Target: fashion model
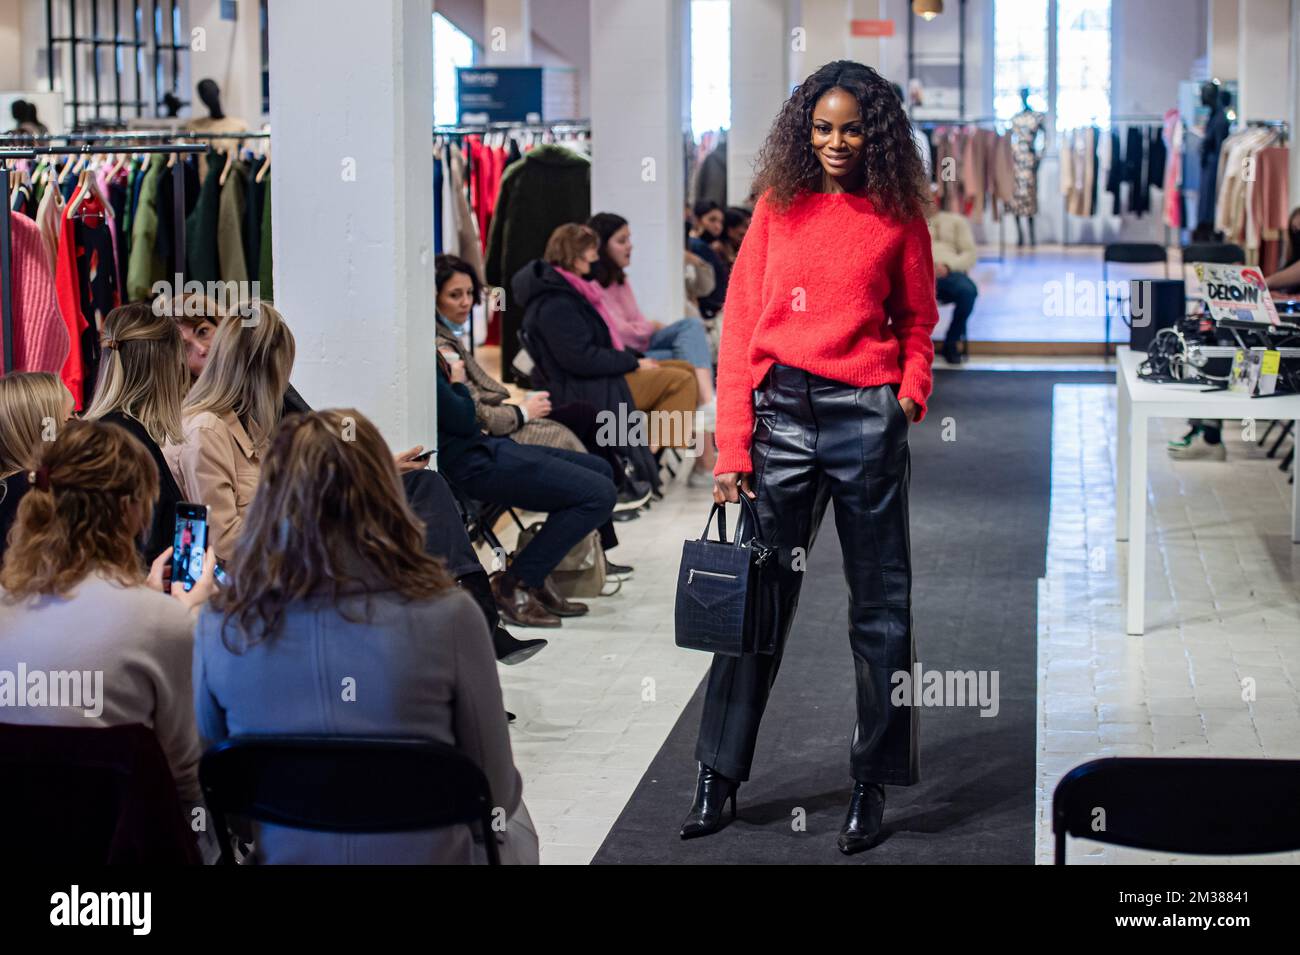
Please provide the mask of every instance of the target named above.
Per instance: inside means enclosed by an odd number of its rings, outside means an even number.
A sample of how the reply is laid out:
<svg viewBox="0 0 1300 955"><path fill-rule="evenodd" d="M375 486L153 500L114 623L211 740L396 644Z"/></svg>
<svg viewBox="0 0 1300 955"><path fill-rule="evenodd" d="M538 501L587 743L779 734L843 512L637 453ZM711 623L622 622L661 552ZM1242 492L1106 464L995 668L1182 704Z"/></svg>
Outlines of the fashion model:
<svg viewBox="0 0 1300 955"><path fill-rule="evenodd" d="M713 657L696 754L700 767L695 800L681 828L682 839L709 835L723 826L726 803L735 817L737 788L749 776L759 725L797 605L807 555L829 502L833 501L850 597L849 638L856 678L857 719L850 749L850 771L855 784L838 846L846 855L872 847L879 836L886 785L910 785L918 781L917 713L890 701L891 675L912 669L911 572L907 494L909 471L908 428L923 418L931 387L932 331L937 321L931 242L923 211L928 200L923 168L903 106L887 81L868 66L836 60L807 78L784 105L759 156L754 191L760 198L730 279L719 360L715 500L736 502L742 492L754 501L764 541L779 550L782 632L775 654Z"/></svg>

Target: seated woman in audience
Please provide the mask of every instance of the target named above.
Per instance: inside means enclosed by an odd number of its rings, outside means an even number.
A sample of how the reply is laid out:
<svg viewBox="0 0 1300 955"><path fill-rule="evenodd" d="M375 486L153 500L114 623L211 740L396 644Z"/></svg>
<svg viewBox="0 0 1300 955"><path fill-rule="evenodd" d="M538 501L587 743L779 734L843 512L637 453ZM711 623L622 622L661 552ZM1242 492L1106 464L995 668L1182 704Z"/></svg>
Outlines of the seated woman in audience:
<svg viewBox="0 0 1300 955"><path fill-rule="evenodd" d="M560 627L561 618L586 614L587 605L566 600L554 586L549 576L574 546L610 520L617 497L609 464L596 456L554 448L521 445L508 438L483 435L479 427L474 402L463 381L463 365L455 370L438 354L437 399L439 465L446 478L476 500L547 513L547 519L532 540L516 554L510 566L491 580L500 616L515 626Z"/></svg>
<svg viewBox="0 0 1300 955"><path fill-rule="evenodd" d="M181 406L190 386L182 337L171 317L156 314L150 304L138 303L115 308L105 318L101 335L102 356L92 404L83 417L88 420L101 420L125 428L148 450L159 472L160 495L143 546L144 557L149 563L171 545L175 520L175 505L185 499L162 453L163 444L181 444Z"/></svg>
<svg viewBox="0 0 1300 955"><path fill-rule="evenodd" d="M563 448L571 451L591 453L604 458L614 471L615 483L620 489L616 511L636 510L648 500L651 488L643 482L632 482L625 474L622 462L614 448L600 443L595 409L586 402L553 405L547 391L531 391L519 404L508 402L510 390L490 375L478 362L467 346L472 309L481 299L481 284L474 270L467 262L454 255L440 255L435 259L437 290L437 345L448 363L462 362L464 366L466 387L474 399L479 422L488 435L508 436L521 444ZM611 549L616 543L606 543L606 549Z"/></svg>
<svg viewBox="0 0 1300 955"><path fill-rule="evenodd" d="M595 232L585 225L567 224L557 228L548 241L544 259L529 263L512 278L515 299L525 307L523 326L531 353L555 401L584 401L592 405L621 440L613 442L619 447L646 446L653 452L664 446L686 447L691 443L697 394L694 370L686 362L649 359L625 347L605 306L598 286L590 280L591 269L598 258L599 241ZM638 429L633 412L648 412L651 419Z"/></svg>
<svg viewBox="0 0 1300 955"><path fill-rule="evenodd" d="M138 723L154 729L183 803L197 804L200 796L197 773L201 752L195 721L191 675L194 622L189 611L201 604L212 591L213 561L207 560L202 577L189 592L163 593L167 549L147 572L135 541L149 524L158 489L158 471L150 453L123 428L96 422L71 421L46 447L34 472L33 485L21 503L0 577L0 670L14 671L21 661L29 671L76 671L95 675L81 706L39 706L4 708L4 722L72 727L111 726Z"/></svg>
<svg viewBox="0 0 1300 955"><path fill-rule="evenodd" d="M0 565L4 560L8 535L17 515L19 505L30 488L29 474L36 468L39 455L73 413L74 402L71 394L55 374L40 372L14 372L0 378Z"/></svg>
<svg viewBox="0 0 1300 955"><path fill-rule="evenodd" d="M216 330L204 369L183 403L181 442L168 442L163 452L186 500L208 507L210 543L222 563L229 561L257 486L262 453L281 416L282 404L295 354L294 338L277 309L266 303L260 303L255 316L249 320L225 321Z"/></svg>
<svg viewBox="0 0 1300 955"><path fill-rule="evenodd" d="M713 359L707 328L699 317L686 317L667 324L646 318L640 310L625 271L631 263L632 244L629 225L626 219L613 213L598 213L587 222L600 239L599 257L593 267L592 275L619 336L625 345L654 359L677 359L687 362L694 371L697 387L699 429L703 432L701 444L703 452L695 464L695 471L707 479L708 486L712 486L713 463L716 458L712 435L716 418Z"/></svg>
<svg viewBox="0 0 1300 955"><path fill-rule="evenodd" d="M436 472L426 469L426 461L416 460L424 448L417 446L394 456L394 461L402 477L408 503L424 524L426 553L443 559L461 586L472 593L485 613L499 661L510 665L522 662L547 646L545 639L518 640L501 627L488 576L468 539L461 516L445 480ZM186 295L164 302L186 345L186 365L195 380L205 369L216 333L226 316L218 303L203 295ZM290 384L286 387L281 406L281 416L312 411L305 400Z"/></svg>
<svg viewBox="0 0 1300 955"><path fill-rule="evenodd" d="M456 746L477 763L488 779L493 804L506 812L505 832L485 834L501 841L503 861L537 862L537 841L512 756L500 687L483 617L438 561L424 553L421 528L406 502L392 456L374 425L356 410L331 410L288 417L278 429L262 463L262 485L247 515L229 570L230 581L202 614L196 630L194 660L195 702L201 734L209 743L248 733L428 738ZM390 834L344 835L265 825L256 827L254 858L264 863L399 863L416 864L467 863L483 857L469 826ZM356 686L355 697L341 691Z"/></svg>

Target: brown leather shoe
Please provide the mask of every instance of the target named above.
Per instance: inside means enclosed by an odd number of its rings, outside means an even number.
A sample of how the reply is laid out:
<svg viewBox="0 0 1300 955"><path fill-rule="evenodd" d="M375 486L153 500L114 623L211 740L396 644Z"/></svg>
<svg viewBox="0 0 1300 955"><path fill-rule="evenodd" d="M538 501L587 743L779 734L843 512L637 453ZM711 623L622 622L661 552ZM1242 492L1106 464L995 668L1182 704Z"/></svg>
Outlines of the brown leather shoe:
<svg viewBox="0 0 1300 955"><path fill-rule="evenodd" d="M499 573L493 576L491 580L492 593L501 618L512 626L553 628L562 626L560 617L550 612L541 604L533 593L512 577Z"/></svg>
<svg viewBox="0 0 1300 955"><path fill-rule="evenodd" d="M538 588L530 588L530 592L547 611L559 617L574 617L586 614L589 608L585 603L567 600L556 588L552 579L548 576L545 580L544 585Z"/></svg>

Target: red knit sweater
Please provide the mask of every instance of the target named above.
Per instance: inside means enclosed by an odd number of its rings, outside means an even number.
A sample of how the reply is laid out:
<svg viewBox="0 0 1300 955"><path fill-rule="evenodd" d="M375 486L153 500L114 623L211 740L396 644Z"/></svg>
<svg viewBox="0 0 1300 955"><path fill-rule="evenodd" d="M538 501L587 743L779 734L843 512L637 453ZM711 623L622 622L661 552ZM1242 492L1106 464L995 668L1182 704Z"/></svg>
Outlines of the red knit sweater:
<svg viewBox="0 0 1300 955"><path fill-rule="evenodd" d="M912 398L923 412L932 387L933 330L938 320L930 236L923 216L904 223L878 214L868 199L855 195L807 193L782 213L761 196L734 266L728 286L719 359L716 438L719 451L715 473L752 471L749 452L753 421L752 396L772 364L784 364L858 387L900 383L899 397Z"/></svg>

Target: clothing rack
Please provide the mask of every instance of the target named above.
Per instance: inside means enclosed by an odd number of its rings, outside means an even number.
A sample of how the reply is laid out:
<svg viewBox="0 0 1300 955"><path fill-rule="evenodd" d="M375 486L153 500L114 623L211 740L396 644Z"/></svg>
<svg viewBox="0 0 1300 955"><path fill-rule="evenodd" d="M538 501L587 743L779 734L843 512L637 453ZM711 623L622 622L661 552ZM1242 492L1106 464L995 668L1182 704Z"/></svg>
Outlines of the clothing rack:
<svg viewBox="0 0 1300 955"><path fill-rule="evenodd" d="M924 130L930 131L938 127L971 125L978 126L988 125L992 126L1009 121L995 117L982 117L971 119L928 119L916 122L916 126ZM1006 212L998 217L998 255L994 261L1001 263L1005 261L1006 240L1005 229Z"/></svg>
<svg viewBox="0 0 1300 955"><path fill-rule="evenodd" d="M1153 115L1131 114L1133 115L1111 115L1104 126L1095 118L1086 124L1055 130L1058 136L1064 132L1096 125L1099 131L1112 126L1147 125L1164 122L1164 115ZM1068 196L1062 193L1062 246L1069 245L1069 225ZM1058 178L1060 162L1058 149ZM1166 234L1166 243L1169 238Z"/></svg>
<svg viewBox="0 0 1300 955"><path fill-rule="evenodd" d="M135 154L196 154L206 151L205 145L193 143L152 143L129 145L119 150L101 148L106 142L119 143L130 137L117 134L65 134L21 138L38 142L71 138L84 141L74 145L23 145L12 149L0 147L0 193L4 201L0 224L0 286L4 287L0 300L3 334L3 363L0 367L0 375L14 369L12 250L10 195L11 161L46 156L92 155L103 152L117 151ZM178 274L183 274L185 262L185 190L183 165L179 163L172 166L174 233L173 253Z"/></svg>

